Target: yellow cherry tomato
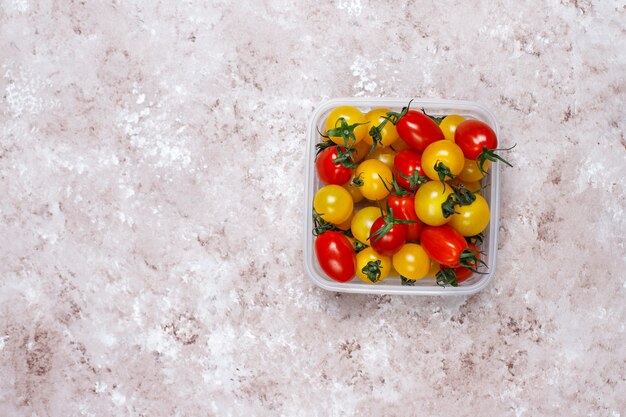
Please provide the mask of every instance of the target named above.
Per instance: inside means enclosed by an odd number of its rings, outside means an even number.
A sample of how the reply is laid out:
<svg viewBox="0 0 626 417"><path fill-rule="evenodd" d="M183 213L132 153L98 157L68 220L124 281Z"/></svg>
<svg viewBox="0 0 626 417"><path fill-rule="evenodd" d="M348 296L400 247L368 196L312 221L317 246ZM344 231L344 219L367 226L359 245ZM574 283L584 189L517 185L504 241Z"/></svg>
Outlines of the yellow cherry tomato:
<svg viewBox="0 0 626 417"><path fill-rule="evenodd" d="M444 134L445 139L455 142L455 134L457 126L463 122L466 119L460 115L452 114L445 117L441 122L439 126Z"/></svg>
<svg viewBox="0 0 626 417"><path fill-rule="evenodd" d="M429 181L421 186L417 191L415 197L415 210L418 217L423 223L432 226L439 226L448 222L451 217L445 218L442 208L442 204L447 200L449 195L453 192L449 184L446 184L445 189L443 184L439 181Z"/></svg>
<svg viewBox="0 0 626 417"><path fill-rule="evenodd" d="M395 126L384 118L391 110L384 108L378 108L372 110L365 114L365 118L370 122L368 130L369 134L364 139L371 147L374 143L374 139L371 133L372 126L376 128L379 136L376 138L378 142L377 147L380 146L385 147L390 145L397 141L399 137Z"/></svg>
<svg viewBox="0 0 626 417"><path fill-rule="evenodd" d="M325 130L326 135L329 130L337 128L341 126L340 118L344 118L347 125L352 125L356 123L365 123L354 128L354 141L350 140L348 141L348 145L352 146L358 143L368 136L369 138L369 124L363 113L353 106L341 106L332 110L327 119ZM343 136L331 136L330 139L335 143L339 145L345 145Z"/></svg>
<svg viewBox="0 0 626 417"><path fill-rule="evenodd" d="M357 211L352 218L351 227L352 234L357 240L366 245L370 245L369 239L370 231L374 221L381 217L381 213L379 207L369 206Z"/></svg>
<svg viewBox="0 0 626 417"><path fill-rule="evenodd" d="M363 184L360 188L362 195L369 200L383 200L389 193L384 184L391 187L392 181L392 172L390 168L378 160L373 159L369 159L359 164L355 172L355 176L361 180Z"/></svg>
<svg viewBox="0 0 626 417"><path fill-rule="evenodd" d="M430 262L430 267L427 276L434 277L440 270L441 269L440 264L435 261L431 259Z"/></svg>
<svg viewBox="0 0 626 417"><path fill-rule="evenodd" d="M392 262L395 269L400 275L410 280L417 280L426 276L430 268L430 259L426 252L421 245L413 243L407 243L397 252L393 255Z"/></svg>
<svg viewBox="0 0 626 417"><path fill-rule="evenodd" d="M394 277L399 277L400 274L397 271L394 267L393 264L393 260L392 258L392 263L390 272L388 276L391 277L396 276Z"/></svg>
<svg viewBox="0 0 626 417"><path fill-rule="evenodd" d="M482 232L488 224L490 219L490 213L488 204L482 196L477 194L476 196L476 200L469 205L463 206L456 206L456 210L459 214L453 214L450 218L449 225L464 236L473 236Z"/></svg>
<svg viewBox="0 0 626 417"><path fill-rule="evenodd" d="M352 219L354 216L354 211L352 211L348 219L345 221L341 223L336 225L340 230L346 231L351 229L351 223Z"/></svg>
<svg viewBox="0 0 626 417"><path fill-rule="evenodd" d="M356 275L363 281L370 284L378 283L385 279L389 274L391 270L391 257L379 254L370 247L367 247L356 255L357 266L356 269Z"/></svg>
<svg viewBox="0 0 626 417"><path fill-rule="evenodd" d="M321 215L322 219L333 224L338 225L346 221L351 216L353 209L353 201L350 193L341 186L337 185L327 185L318 190L314 198L314 208L317 213Z"/></svg>
<svg viewBox="0 0 626 417"><path fill-rule="evenodd" d="M360 187L353 185L352 186L352 181L354 178L354 174L349 181L345 184L342 187L347 190L350 194L352 198L354 203L357 203L363 200L363 196L360 190Z"/></svg>
<svg viewBox="0 0 626 417"><path fill-rule="evenodd" d="M465 160L462 149L453 142L446 140L441 140L432 143L426 147L422 155L422 167L426 175L431 179L435 180L439 179L438 173L435 168L437 164L442 163L447 167L452 175L456 176L463 170Z"/></svg>
<svg viewBox="0 0 626 417"><path fill-rule="evenodd" d="M353 147L354 150L353 157L355 163L358 163L365 159L368 155L371 148L372 147L366 143L368 142L364 141L360 141L355 145Z"/></svg>
<svg viewBox="0 0 626 417"><path fill-rule="evenodd" d="M457 176L451 183L457 186L461 185L463 186L470 191L477 193L482 193L481 188L481 184L479 181L471 182L461 181Z"/></svg>
<svg viewBox="0 0 626 417"><path fill-rule="evenodd" d="M395 156L396 156L396 152L392 149L388 147L377 147L369 154L368 159L374 159L378 160L382 162L391 169L393 169Z"/></svg>
<svg viewBox="0 0 626 417"><path fill-rule="evenodd" d="M463 170L459 173L458 178L465 182L474 182L479 181L485 176L479 169L476 160L465 159ZM487 170L491 161L486 160L484 165L484 169Z"/></svg>

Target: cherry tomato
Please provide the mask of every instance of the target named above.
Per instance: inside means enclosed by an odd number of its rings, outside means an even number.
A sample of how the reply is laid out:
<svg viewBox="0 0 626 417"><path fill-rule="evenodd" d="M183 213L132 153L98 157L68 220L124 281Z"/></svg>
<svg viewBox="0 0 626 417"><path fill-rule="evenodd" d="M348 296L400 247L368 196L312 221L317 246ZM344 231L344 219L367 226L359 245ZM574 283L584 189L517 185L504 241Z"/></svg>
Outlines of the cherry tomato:
<svg viewBox="0 0 626 417"><path fill-rule="evenodd" d="M364 141L360 141L360 142L353 146L354 151L353 154L353 158L355 163L358 163L365 159L368 155L371 148L372 147L366 143L368 142Z"/></svg>
<svg viewBox="0 0 626 417"><path fill-rule="evenodd" d="M393 162L393 173L398 184L405 189L409 191L415 191L419 186L419 177L425 177L425 173L422 168L422 156L414 150L405 149L398 152Z"/></svg>
<svg viewBox="0 0 626 417"><path fill-rule="evenodd" d="M363 181L363 185L360 187L360 191L366 199L373 200L383 200L389 193L383 182L383 179L387 185L392 183L392 178L391 169L383 163L377 160L369 159L358 165L355 174L359 179Z"/></svg>
<svg viewBox="0 0 626 417"><path fill-rule="evenodd" d="M459 124L463 122L466 119L459 115L452 114L447 116L443 119L439 125L439 127L442 131L446 139L455 142L455 131Z"/></svg>
<svg viewBox="0 0 626 417"><path fill-rule="evenodd" d="M368 284L379 283L387 277L391 271L392 262L390 257L378 253L369 246L361 251L356 255L356 276Z"/></svg>
<svg viewBox="0 0 626 417"><path fill-rule="evenodd" d="M474 192L475 193L481 193L481 186L480 182L476 181L477 182L468 182L460 180L457 176L453 181L450 182L454 185L459 186L463 186L470 191Z"/></svg>
<svg viewBox="0 0 626 417"><path fill-rule="evenodd" d="M318 190L314 198L314 208L316 212L320 214L325 221L335 224L340 224L347 220L352 213L353 207L353 201L350 193L341 186L337 185L327 185Z"/></svg>
<svg viewBox="0 0 626 417"><path fill-rule="evenodd" d="M363 196L360 190L360 187L353 185L352 182L354 175L352 175L349 181L344 184L343 183L343 188L347 190L350 194L352 197L354 203L357 203L363 200Z"/></svg>
<svg viewBox="0 0 626 417"><path fill-rule="evenodd" d="M469 119L461 123L457 128L455 134L455 142L462 150L466 158L474 160L483 152L483 146L490 150L496 149L498 144L497 138L494 131L485 123L479 120Z"/></svg>
<svg viewBox="0 0 626 417"><path fill-rule="evenodd" d="M458 177L461 181L468 182L476 182L481 180L485 176L480 170L475 160L467 159L466 157L464 164L463 170L459 173ZM488 169L490 161L486 160L483 166L484 170Z"/></svg>
<svg viewBox="0 0 626 417"><path fill-rule="evenodd" d="M453 268L460 266L460 259L461 255L468 245L464 237L454 229L448 225L436 226L438 227L428 226L424 226L420 239L421 244L428 255L442 266Z"/></svg>
<svg viewBox="0 0 626 417"><path fill-rule="evenodd" d="M453 191L449 185L445 186L439 181L429 181L418 189L415 195L415 210L418 217L423 223L432 226L439 226L448 222L451 217L445 218L442 205L448 198Z"/></svg>
<svg viewBox="0 0 626 417"><path fill-rule="evenodd" d="M437 262L431 259L430 262L430 267L427 275L431 277L435 277L436 273L440 271L441 267Z"/></svg>
<svg viewBox="0 0 626 417"><path fill-rule="evenodd" d="M370 122L368 125L369 131L369 135L364 137L364 141L368 143L371 147L376 139L377 143L377 147L385 147L394 143L399 137L395 126L385 118L391 110L383 108L378 108L372 110L365 114L365 118ZM372 128L376 129L373 132Z"/></svg>
<svg viewBox="0 0 626 417"><path fill-rule="evenodd" d="M461 148L451 141L443 140L431 144L425 149L422 155L422 167L427 176L434 180L440 179L439 173L436 168L440 163L445 165L451 175L454 176L458 175L463 169L465 160Z"/></svg>
<svg viewBox="0 0 626 417"><path fill-rule="evenodd" d="M352 218L351 227L351 231L355 239L366 245L370 245L369 239L371 228L374 223L381 215L380 209L378 207L368 206L370 207L365 207L357 211Z"/></svg>
<svg viewBox="0 0 626 417"><path fill-rule="evenodd" d="M355 127L353 131L354 137L354 141L349 141L348 145L353 146L369 136L369 124L363 113L355 107L349 106L341 106L332 110L328 117L325 130L326 134L330 130L341 126L340 119L344 118L347 125L353 125L357 123L364 123ZM338 145L345 145L343 136L330 136L330 140L331 140Z"/></svg>
<svg viewBox="0 0 626 417"><path fill-rule="evenodd" d="M457 283L460 283L466 280L473 275L473 272L469 269L465 267L461 266L461 267L454 268L454 271L456 275Z"/></svg>
<svg viewBox="0 0 626 417"><path fill-rule="evenodd" d="M396 224L390 223L383 217L379 217L371 227L369 240L373 249L378 253L384 255L391 256L399 250L406 242L406 224ZM384 233L377 237L375 233L386 227L391 227Z"/></svg>
<svg viewBox="0 0 626 417"><path fill-rule="evenodd" d="M393 210L394 216L398 219L415 221L416 223L405 224L406 228L406 238L407 242L416 241L418 240L422 230L423 224L419 219L415 211L415 196L410 194L405 196L390 195L387 200L389 208Z"/></svg>
<svg viewBox="0 0 626 417"><path fill-rule="evenodd" d="M374 159L378 160L382 162L391 169L393 168L394 164L394 160L396 156L396 152L392 149L388 147L377 147L368 155L368 159Z"/></svg>
<svg viewBox="0 0 626 417"><path fill-rule="evenodd" d="M409 110L405 115L400 118L396 125L396 127L399 137L409 145L413 149L421 153L425 150L427 146L434 142L444 139L444 134L436 123L423 113L415 110Z"/></svg>
<svg viewBox="0 0 626 417"><path fill-rule="evenodd" d="M356 270L356 257L352 245L346 236L339 232L331 231L327 231L316 237L315 244L315 249L318 261L323 271L332 279L336 281L343 282L349 281L354 277Z"/></svg>
<svg viewBox="0 0 626 417"><path fill-rule="evenodd" d="M488 224L490 219L490 213L488 204L484 198L481 195L477 194L475 199L471 204L462 206L455 206L456 213L451 216L448 224L463 236L473 236L482 232Z"/></svg>
<svg viewBox="0 0 626 417"><path fill-rule="evenodd" d="M322 182L328 184L334 184L341 185L347 182L350 178L352 174L352 170L339 163L334 163L338 156L338 150L340 149L345 150L345 148L340 148L337 146L332 146L323 150L318 156L316 160L316 169L319 177Z"/></svg>
<svg viewBox="0 0 626 417"><path fill-rule="evenodd" d="M396 253L393 256L392 261L394 269L402 276L411 280L417 280L422 278L428 274L430 267L430 258L420 244L407 243Z"/></svg>
<svg viewBox="0 0 626 417"><path fill-rule="evenodd" d="M336 225L337 228L341 230L346 231L351 229L351 223L354 216L354 211L352 211L349 218L345 221L341 223Z"/></svg>

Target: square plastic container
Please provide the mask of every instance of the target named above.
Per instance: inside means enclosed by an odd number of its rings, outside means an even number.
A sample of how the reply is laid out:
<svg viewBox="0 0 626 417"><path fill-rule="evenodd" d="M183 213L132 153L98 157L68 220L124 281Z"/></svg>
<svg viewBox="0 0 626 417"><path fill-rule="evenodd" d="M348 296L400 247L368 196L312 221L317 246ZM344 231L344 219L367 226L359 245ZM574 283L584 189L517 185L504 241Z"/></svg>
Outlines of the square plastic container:
<svg viewBox="0 0 626 417"><path fill-rule="evenodd" d="M336 98L324 102L317 107L310 119L307 134L305 195L304 266L309 278L317 285L329 291L366 294L432 295L450 296L455 295L470 295L483 289L494 277L497 253L499 221L499 162L491 163L489 173L482 181L482 186L489 184L484 195L490 207L490 223L484 233L484 240L480 250L486 254L481 258L489 267L480 270L483 274L475 274L457 287L442 287L437 285L433 277L426 277L416 281L414 286L401 285L400 276L390 276L378 284L369 284L356 277L350 282L342 283L334 281L327 277L317 261L314 244L312 212L314 195L323 186L320 182L315 169L315 145L323 140L318 131L323 131L327 117L331 110L342 105L355 106L365 113L373 108L384 107L398 112L412 99L408 98L391 99L387 98ZM466 118L478 119L488 124L499 138L498 124L493 114L483 106L473 102L429 99L413 99L411 109L423 109L429 114L435 116L458 114Z"/></svg>

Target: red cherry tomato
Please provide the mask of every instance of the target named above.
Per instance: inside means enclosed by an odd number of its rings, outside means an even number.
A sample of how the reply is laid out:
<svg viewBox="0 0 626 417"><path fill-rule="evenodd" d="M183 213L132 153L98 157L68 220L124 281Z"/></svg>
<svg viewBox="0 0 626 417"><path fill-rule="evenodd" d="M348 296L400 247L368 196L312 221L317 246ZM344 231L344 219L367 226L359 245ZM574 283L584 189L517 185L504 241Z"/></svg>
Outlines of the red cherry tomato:
<svg viewBox="0 0 626 417"><path fill-rule="evenodd" d="M355 276L356 268L356 255L350 242L344 234L334 231L327 231L316 237L315 244L315 248L318 261L323 271L332 279L339 282L345 282L349 281Z"/></svg>
<svg viewBox="0 0 626 417"><path fill-rule="evenodd" d="M464 250L468 248L468 244L463 236L450 226L446 225L440 226L425 226L422 231L420 238L420 243L430 257L435 261L444 266L455 268L460 266L460 257Z"/></svg>
<svg viewBox="0 0 626 417"><path fill-rule="evenodd" d="M332 146L323 150L318 156L316 160L316 170L321 181L326 184L331 184L342 185L349 181L352 174L352 170L344 166L340 163L335 163L335 160L338 156L338 146Z"/></svg>
<svg viewBox="0 0 626 417"><path fill-rule="evenodd" d="M395 218L403 220L412 220L417 223L413 223L405 224L406 228L406 242L412 242L417 241L419 238L423 227L423 223L419 219L416 213L414 204L415 198L413 194L411 194L404 196L398 196L393 194L388 197L389 208L393 210L394 216Z"/></svg>
<svg viewBox="0 0 626 417"><path fill-rule="evenodd" d="M413 149L422 153L426 147L432 143L445 138L443 132L435 122L426 115L421 112L414 110L409 110L405 115L400 118L396 125L397 132L402 140Z"/></svg>
<svg viewBox="0 0 626 417"><path fill-rule="evenodd" d="M466 159L475 160L483 151L483 146L490 150L496 149L498 144L497 138L494 131L486 124L480 120L468 119L459 124L455 132L455 142L462 150Z"/></svg>
<svg viewBox="0 0 626 417"><path fill-rule="evenodd" d="M378 253L382 255L391 256L400 250L402 246L406 243L406 224L393 224L391 228L378 239L374 234L380 229L387 226L387 220L383 217L379 217L371 227L370 236L371 247Z"/></svg>
<svg viewBox="0 0 626 417"><path fill-rule="evenodd" d="M454 271L456 275L456 283L460 283L466 280L472 276L473 272L467 268L462 266L460 267L454 268Z"/></svg>
<svg viewBox="0 0 626 417"><path fill-rule="evenodd" d="M409 179L405 178L406 177L418 179L417 176L425 177L425 173L422 168L421 161L421 156L417 151L406 149L398 152L395 157L394 164L393 173L398 184L405 189L409 191L415 191L418 187L417 183L411 184Z"/></svg>

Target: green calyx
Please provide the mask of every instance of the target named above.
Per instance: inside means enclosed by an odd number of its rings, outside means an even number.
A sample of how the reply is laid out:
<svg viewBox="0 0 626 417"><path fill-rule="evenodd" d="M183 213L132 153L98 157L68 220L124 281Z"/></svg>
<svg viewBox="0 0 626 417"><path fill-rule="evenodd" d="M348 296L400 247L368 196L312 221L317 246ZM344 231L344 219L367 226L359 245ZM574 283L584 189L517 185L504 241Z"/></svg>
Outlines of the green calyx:
<svg viewBox="0 0 626 417"><path fill-rule="evenodd" d="M388 112L385 118L389 121L395 126L401 118L407 114L410 109L410 106L413 100L410 100L406 107L402 108L401 112Z"/></svg>
<svg viewBox="0 0 626 417"><path fill-rule="evenodd" d="M476 193L469 190L462 185L456 186L449 184L449 185L453 190L454 192L448 196L446 200L441 204L442 211L444 218L447 218L454 214L459 214L455 209L456 206L464 206L471 205L476 199Z"/></svg>
<svg viewBox="0 0 626 417"><path fill-rule="evenodd" d="M422 113L428 117L432 120L438 125L439 125L446 116L436 117L426 113L424 108L422 108Z"/></svg>
<svg viewBox="0 0 626 417"><path fill-rule="evenodd" d="M482 244L484 240L483 232L473 236L470 236L465 238L468 243L470 243L474 244L478 246Z"/></svg>
<svg viewBox="0 0 626 417"><path fill-rule="evenodd" d="M335 146L335 143L330 140L326 140L324 141L316 144L316 155L315 159L317 159L317 158L321 152L330 147ZM321 134L322 133L318 131L318 133L320 133Z"/></svg>
<svg viewBox="0 0 626 417"><path fill-rule="evenodd" d="M458 214L460 213L456 212L455 207L458 203L455 198L454 194L450 194L447 198L441 205L441 207L444 218L448 218L454 214Z"/></svg>
<svg viewBox="0 0 626 417"><path fill-rule="evenodd" d="M460 260L459 265L467 268L475 273L482 274L486 274L478 271L477 268L478 264L480 264L487 267L487 264L479 258L480 252L477 252L468 247L461 254L459 258Z"/></svg>
<svg viewBox="0 0 626 417"><path fill-rule="evenodd" d="M484 169L484 165L486 162L488 160L493 162L500 161L504 163L510 167L514 166L495 152L497 151L509 151L516 147L516 143L513 146L509 148L495 149L491 150L483 146L482 152L476 157L477 166L482 173L486 175L486 170Z"/></svg>
<svg viewBox="0 0 626 417"><path fill-rule="evenodd" d="M476 199L476 193L469 190L462 185L456 186L450 185L454 192L453 194L459 206L466 206L472 204Z"/></svg>
<svg viewBox="0 0 626 417"><path fill-rule="evenodd" d="M333 160L334 164L339 164L347 168L352 169L356 167L353 156L354 148L348 148L340 146L337 146L337 157Z"/></svg>
<svg viewBox="0 0 626 417"><path fill-rule="evenodd" d="M419 175L419 170L415 170L410 176L407 176L398 171L397 173L403 178L409 182L409 187L411 191L415 191L418 187L424 184L429 181L429 177Z"/></svg>
<svg viewBox="0 0 626 417"><path fill-rule="evenodd" d="M390 194L396 196L401 197L409 195L409 192L400 187L395 178L395 175L392 175L392 187L390 188L386 181L379 174L379 177L385 188Z"/></svg>
<svg viewBox="0 0 626 417"><path fill-rule="evenodd" d="M383 126L383 124L387 122L387 120L386 120L378 126L372 126L369 131L369 133L372 139L373 143L372 147L370 149L369 153L373 152L376 147L382 142L382 135L381 131Z"/></svg>
<svg viewBox="0 0 626 417"><path fill-rule="evenodd" d="M332 161L336 164L340 164L345 167L351 169L355 169L355 164L353 154L357 152L354 148L346 146L337 146L337 157ZM326 149L337 145L331 140L327 140L316 144L316 154L315 159L317 159L322 152Z"/></svg>
<svg viewBox="0 0 626 417"><path fill-rule="evenodd" d="M380 279L382 266L381 265L381 260L374 261L370 261L363 267L361 271L372 283L376 283Z"/></svg>
<svg viewBox="0 0 626 417"><path fill-rule="evenodd" d="M414 286L416 281L415 280L411 280L403 276L400 276L401 280L401 285L406 286Z"/></svg>
<svg viewBox="0 0 626 417"><path fill-rule="evenodd" d="M364 244L357 240L355 240L354 247L355 254L356 253L358 253L364 249L368 246Z"/></svg>
<svg viewBox="0 0 626 417"><path fill-rule="evenodd" d="M413 220L396 219L393 214L393 209L389 208L389 205L387 203L387 214L385 216L381 206L381 216L385 222L384 226L377 230L368 237L372 245L379 241L383 237L392 230L393 226L399 224L406 224L417 223Z"/></svg>
<svg viewBox="0 0 626 417"><path fill-rule="evenodd" d="M313 208L313 223L314 223L312 232L315 237L327 231L337 230L336 226L333 224L324 220L322 217L323 213L317 213Z"/></svg>
<svg viewBox="0 0 626 417"><path fill-rule="evenodd" d="M342 139L347 149L356 143L356 139L354 133L355 128L361 125L367 124L370 122L359 123L355 123L351 125L348 124L345 118L341 117L335 122L335 128L331 129L327 131L325 136L323 136L327 138L332 137L338 137Z"/></svg>
<svg viewBox="0 0 626 417"><path fill-rule="evenodd" d="M350 183L350 185L357 187L360 187L364 185L364 182L362 178L361 179L361 175L363 175L363 173L360 173L358 176L354 177Z"/></svg>
<svg viewBox="0 0 626 417"><path fill-rule="evenodd" d="M437 161L434 166L435 173L436 171L437 173L439 178L444 187L444 191L445 191L446 183L446 178L453 180L455 177L451 172L449 168L442 162L441 161Z"/></svg>
<svg viewBox="0 0 626 417"><path fill-rule="evenodd" d="M435 276L436 281L437 285L444 287L448 285L454 287L458 287L457 277L454 269L448 268L441 268Z"/></svg>

